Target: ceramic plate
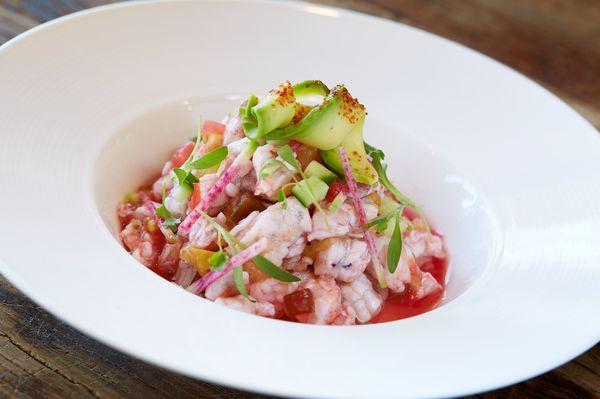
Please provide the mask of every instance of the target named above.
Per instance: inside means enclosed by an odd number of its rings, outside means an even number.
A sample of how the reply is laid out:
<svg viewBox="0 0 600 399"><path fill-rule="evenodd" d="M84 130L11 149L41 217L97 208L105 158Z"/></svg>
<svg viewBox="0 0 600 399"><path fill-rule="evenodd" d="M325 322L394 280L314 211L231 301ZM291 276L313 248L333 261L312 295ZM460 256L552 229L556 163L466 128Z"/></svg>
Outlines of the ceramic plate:
<svg viewBox="0 0 600 399"><path fill-rule="evenodd" d="M469 394L524 380L560 365L594 345L600 338L600 184L600 135L583 118L545 90L511 70L473 51L413 28L364 15L302 3L206 1L198 2L173 1L121 4L83 12L42 25L5 44L0 50L0 224L0 270L10 281L39 304L82 331L118 349L158 365L211 382L264 393L298 397L437 397ZM316 79L332 84L345 82L369 109L365 136L387 152L394 181L421 204L434 226L445 234L451 259L447 298L439 308L417 317L383 324L338 328L297 324L247 315L200 299L155 276L127 254L115 238L118 229L114 207L126 192L155 175L168 155L183 139L194 135L197 116L220 118L250 92L262 93L283 80Z"/></svg>

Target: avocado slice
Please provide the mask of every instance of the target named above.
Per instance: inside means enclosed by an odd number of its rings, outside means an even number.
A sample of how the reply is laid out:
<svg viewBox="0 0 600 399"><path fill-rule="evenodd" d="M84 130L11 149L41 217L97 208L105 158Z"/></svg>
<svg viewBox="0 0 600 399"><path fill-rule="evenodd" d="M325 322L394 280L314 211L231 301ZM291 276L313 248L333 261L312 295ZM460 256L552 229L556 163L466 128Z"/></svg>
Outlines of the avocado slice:
<svg viewBox="0 0 600 399"><path fill-rule="evenodd" d="M364 115L359 122L345 138L340 145L346 152L356 181L362 183L371 185L378 181L378 175L368 158L365 150L363 138L363 133ZM321 151L321 156L326 165L339 174L344 175L344 169L337 148L329 150Z"/></svg>
<svg viewBox="0 0 600 399"><path fill-rule="evenodd" d="M257 136L260 137L276 129L284 126L290 123L296 112L296 102L293 89L290 82L284 82L275 89L272 90L254 106L251 109L252 116L255 118L258 129Z"/></svg>
<svg viewBox="0 0 600 399"><path fill-rule="evenodd" d="M313 105L315 105L322 102L325 97L329 94L330 90L322 81L318 80L307 80L293 85L292 89L297 102L301 104L314 103Z"/></svg>
<svg viewBox="0 0 600 399"><path fill-rule="evenodd" d="M305 176L309 177L313 176L317 177L330 186L337 177L336 175L320 163L317 161L313 160L307 166L304 171Z"/></svg>
<svg viewBox="0 0 600 399"><path fill-rule="evenodd" d="M365 116L365 107L352 97L344 85L337 85L329 92L322 103L310 110L298 123L272 131L265 136L265 140L278 140L290 138L322 150L329 150L338 147L347 136Z"/></svg>
<svg viewBox="0 0 600 399"><path fill-rule="evenodd" d="M291 192L305 207L309 207L313 203L318 203L324 199L329 189L328 185L316 176L312 176L299 182L292 188Z"/></svg>

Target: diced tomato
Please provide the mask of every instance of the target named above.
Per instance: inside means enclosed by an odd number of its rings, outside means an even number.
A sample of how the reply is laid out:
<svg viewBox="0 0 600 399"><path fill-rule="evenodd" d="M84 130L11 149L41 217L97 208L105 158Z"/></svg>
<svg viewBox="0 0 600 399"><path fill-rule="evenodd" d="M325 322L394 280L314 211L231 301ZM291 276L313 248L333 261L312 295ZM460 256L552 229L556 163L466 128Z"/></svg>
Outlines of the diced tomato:
<svg viewBox="0 0 600 399"><path fill-rule="evenodd" d="M254 262L250 261L243 265L243 269L249 274L249 279L251 283L254 283L269 278L269 276L263 272L258 268Z"/></svg>
<svg viewBox="0 0 600 399"><path fill-rule="evenodd" d="M203 123L201 134L202 136L206 141L206 137L210 135L223 135L225 130L225 125L219 122L210 120L208 120Z"/></svg>
<svg viewBox="0 0 600 399"><path fill-rule="evenodd" d="M339 193L343 191L344 185L341 180L337 179L336 179L330 186L325 198L327 202L332 202L336 197Z"/></svg>
<svg viewBox="0 0 600 399"><path fill-rule="evenodd" d="M261 211L265 209L265 207L259 198L250 193L244 192L238 199L230 202L225 208L223 212L227 220L227 226L233 227L252 212L255 211Z"/></svg>
<svg viewBox="0 0 600 399"><path fill-rule="evenodd" d="M199 274L202 276L206 275L210 269L210 265L209 260L212 255L214 255L214 251L203 249L188 245L183 248L180 252L180 256L182 260L191 265L195 266Z"/></svg>
<svg viewBox="0 0 600 399"><path fill-rule="evenodd" d="M200 202L201 198L200 188L200 184L197 182L198 183L193 183L193 191L190 199L189 204L190 209L194 209Z"/></svg>
<svg viewBox="0 0 600 399"><path fill-rule="evenodd" d="M191 141L187 142L173 153L170 160L173 168L177 168L181 166L188 158L194 149L195 143Z"/></svg>
<svg viewBox="0 0 600 399"><path fill-rule="evenodd" d="M300 147L303 144L295 140L291 140L289 144L293 151L296 152L297 152Z"/></svg>
<svg viewBox="0 0 600 399"><path fill-rule="evenodd" d="M310 313L314 311L314 303L312 291L309 289L302 289L289 294L284 296L284 309L287 316L292 318L299 314L303 314Z"/></svg>
<svg viewBox="0 0 600 399"><path fill-rule="evenodd" d="M295 153L297 159L303 170L307 167L310 162L314 160L321 163L323 162L318 149L314 147L303 144L293 140L289 143Z"/></svg>
<svg viewBox="0 0 600 399"><path fill-rule="evenodd" d="M201 134L205 147L206 151L211 151L217 148L222 145L223 141L223 136L225 129L225 125L218 122L209 120L203 123Z"/></svg>
<svg viewBox="0 0 600 399"><path fill-rule="evenodd" d="M418 214L417 212L414 208L407 206L403 208L403 216L407 218L410 221L412 221L420 216Z"/></svg>

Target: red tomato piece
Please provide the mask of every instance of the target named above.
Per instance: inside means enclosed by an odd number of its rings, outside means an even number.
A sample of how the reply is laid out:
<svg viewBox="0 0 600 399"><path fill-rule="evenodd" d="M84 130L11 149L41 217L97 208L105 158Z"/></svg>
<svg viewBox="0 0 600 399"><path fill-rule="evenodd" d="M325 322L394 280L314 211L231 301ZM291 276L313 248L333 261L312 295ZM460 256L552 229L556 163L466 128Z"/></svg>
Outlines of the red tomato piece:
<svg viewBox="0 0 600 399"><path fill-rule="evenodd" d="M284 296L284 308L285 312L288 317L293 317L299 314L303 314L310 313L314 311L314 301L311 289L303 289L291 293Z"/></svg>
<svg viewBox="0 0 600 399"><path fill-rule="evenodd" d="M182 147L178 148L172 155L170 160L173 168L177 168L181 166L188 158L192 152L195 146L195 143L191 141L185 143Z"/></svg>
<svg viewBox="0 0 600 399"><path fill-rule="evenodd" d="M189 205L190 209L194 209L200 202L201 198L200 187L199 183L193 183L193 191L190 200Z"/></svg>
<svg viewBox="0 0 600 399"><path fill-rule="evenodd" d="M208 120L203 123L201 134L204 137L215 134L218 135L223 135L225 130L225 125L219 122L210 120Z"/></svg>
<svg viewBox="0 0 600 399"><path fill-rule="evenodd" d="M403 216L407 218L408 220L412 222L415 219L419 217L419 215L417 211L414 208L407 206L403 208Z"/></svg>
<svg viewBox="0 0 600 399"><path fill-rule="evenodd" d="M325 198L327 202L332 202L336 197L339 193L343 191L344 185L341 180L337 179L336 179L330 186Z"/></svg>

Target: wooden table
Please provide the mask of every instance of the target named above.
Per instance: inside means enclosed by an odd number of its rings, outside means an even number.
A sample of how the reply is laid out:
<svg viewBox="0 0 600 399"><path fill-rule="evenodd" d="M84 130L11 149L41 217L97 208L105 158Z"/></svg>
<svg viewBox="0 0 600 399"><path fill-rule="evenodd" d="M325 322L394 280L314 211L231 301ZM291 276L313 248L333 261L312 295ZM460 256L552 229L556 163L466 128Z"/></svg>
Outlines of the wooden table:
<svg viewBox="0 0 600 399"><path fill-rule="evenodd" d="M497 59L536 80L565 100L596 126L600 128L600 1L588 0L396 0L355 1L327 0L318 2L349 8L410 24L457 41ZM159 398L265 398L259 395L250 394L197 381L157 368L113 350L74 330L38 307L0 276L0 397L67 398L108 397ZM474 396L480 398L600 398L600 345L558 369L512 387ZM108 2L101 0L0 0L0 43L38 24L75 11Z"/></svg>

